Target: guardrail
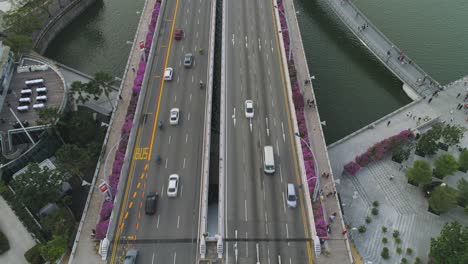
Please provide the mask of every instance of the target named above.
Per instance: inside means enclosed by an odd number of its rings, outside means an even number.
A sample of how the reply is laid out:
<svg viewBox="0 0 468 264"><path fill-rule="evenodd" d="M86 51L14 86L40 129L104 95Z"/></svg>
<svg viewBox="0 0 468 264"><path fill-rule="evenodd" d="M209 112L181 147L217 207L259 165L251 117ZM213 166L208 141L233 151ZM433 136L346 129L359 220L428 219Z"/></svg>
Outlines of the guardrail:
<svg viewBox="0 0 468 264"><path fill-rule="evenodd" d="M431 92L431 86L424 83L421 86L417 77L415 78L406 71L401 71L399 64L392 60L387 60L388 56L387 53L388 49L382 50L382 46L379 46L375 41L363 34L365 31L358 31L356 27L356 19L359 17L381 37L388 45L388 47L393 48L397 53L401 52L383 33L379 31L377 27L368 19L365 16L351 1L345 0L327 0L330 6L342 21L349 29L361 42L365 46L394 74L416 91L418 94L423 95ZM412 67L421 75L421 79L425 77L431 79L435 84L435 88L442 87L439 83L431 77L419 66L413 62L406 67ZM354 22L344 12L338 5L337 1L343 2L343 5L349 5L356 13Z"/></svg>
<svg viewBox="0 0 468 264"><path fill-rule="evenodd" d="M101 166L101 162L105 153L109 138L109 136L112 130L111 128L114 122L115 114L117 107L114 107L112 111L111 118L109 124L103 143L101 151L96 167L91 186L95 186L96 182ZM83 212L78 229L74 244L70 255L69 264L73 263L74 256L76 252L84 222L85 221L90 202L95 188L90 188ZM133 52L137 46L136 41L143 19L144 15L144 11L146 8L148 0L146 0L144 6L142 10L141 15L137 29L134 38L133 43L127 62L121 84L118 93L120 97L124 86L124 81L127 77L130 63L133 56Z"/></svg>

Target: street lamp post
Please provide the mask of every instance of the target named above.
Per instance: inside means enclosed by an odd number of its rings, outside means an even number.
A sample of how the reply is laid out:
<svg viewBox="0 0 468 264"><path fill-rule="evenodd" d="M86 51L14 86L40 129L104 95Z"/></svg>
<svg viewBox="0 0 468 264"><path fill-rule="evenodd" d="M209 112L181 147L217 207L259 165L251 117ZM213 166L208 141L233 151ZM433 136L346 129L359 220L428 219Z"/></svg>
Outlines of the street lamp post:
<svg viewBox="0 0 468 264"><path fill-rule="evenodd" d="M297 131L294 135L297 137L306 145L313 155L314 166L314 170L316 177L316 181L313 194L313 200L315 203L318 194L319 180L320 182L319 174L319 170L316 161L315 157L316 157L314 152L313 150L307 142L300 136L298 132ZM315 178L311 178L310 180L314 179ZM307 182L309 181L308 179Z"/></svg>

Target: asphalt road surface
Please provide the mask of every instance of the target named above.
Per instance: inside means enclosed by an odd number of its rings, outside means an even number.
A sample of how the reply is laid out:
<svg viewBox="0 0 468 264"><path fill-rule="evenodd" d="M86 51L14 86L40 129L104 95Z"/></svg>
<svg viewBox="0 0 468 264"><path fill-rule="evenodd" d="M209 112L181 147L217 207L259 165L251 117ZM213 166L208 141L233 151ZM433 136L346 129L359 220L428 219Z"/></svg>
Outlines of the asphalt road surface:
<svg viewBox="0 0 468 264"><path fill-rule="evenodd" d="M226 202L225 207L226 263L308 263L312 263L311 243L306 241L310 238L307 223L304 198L301 194L296 208L288 208L286 204L287 184L294 183L298 194L303 192L298 188L300 181L299 166L295 150L294 137L287 96L286 83L280 56L279 40L275 24L273 1L227 1L225 30L226 64L225 124L226 162ZM263 171L263 148L266 144L274 147L276 171L273 175L266 175ZM244 101L249 99L254 101L255 117L250 120L245 117Z"/></svg>
<svg viewBox="0 0 468 264"><path fill-rule="evenodd" d="M138 132L134 154L132 158L130 172L118 217L121 228L117 228L115 242L110 245L111 254L109 258L110 263L121 263L128 249L134 248L140 251L136 263L194 263L198 247L197 243L200 195L201 164L206 97L206 89L199 89L199 82L207 83L208 49L211 16L210 1L202 0L176 0L167 2L161 27L153 64L148 66L151 73L142 113L147 113L147 120L138 122ZM145 215L144 204L147 192L159 192L156 215ZM167 197L168 176L175 173L180 175L179 192L176 198ZM174 127L169 124L170 108L180 108L180 123ZM192 53L194 57L194 65L190 68L184 68L183 61L184 53ZM173 67L174 73L172 81L162 81L165 67ZM174 40L174 31L179 28L184 29L184 38L179 41ZM158 128L157 124L159 120L163 120L163 129ZM158 154L163 159L159 165L156 161ZM199 55L199 48L204 49L204 53Z"/></svg>

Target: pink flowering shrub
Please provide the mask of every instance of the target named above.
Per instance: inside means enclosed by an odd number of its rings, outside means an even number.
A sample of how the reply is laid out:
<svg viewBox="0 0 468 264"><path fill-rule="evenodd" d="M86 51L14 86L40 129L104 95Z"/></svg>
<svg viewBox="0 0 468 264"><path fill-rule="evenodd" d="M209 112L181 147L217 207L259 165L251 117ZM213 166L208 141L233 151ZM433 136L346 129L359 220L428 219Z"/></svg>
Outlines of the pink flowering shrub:
<svg viewBox="0 0 468 264"><path fill-rule="evenodd" d="M344 169L345 171L353 176L355 176L360 169L362 167L359 164L353 161L350 162L344 166Z"/></svg>
<svg viewBox="0 0 468 264"><path fill-rule="evenodd" d="M118 189L118 185L123 165L125 158L125 154L127 147L131 130L133 126L134 115L138 101L139 93L140 93L146 67L146 63L142 58L138 66L132 89L132 96L130 100L125 121L121 129L122 132L120 142L116 152L112 168L112 172L109 176L109 183L110 189L114 198ZM105 201L102 205L99 222L96 226L96 239L103 239L106 235L109 224L109 218L113 209L113 201ZM154 33L156 24L160 9L160 3L156 1L154 8L153 7L152 19L148 27L148 31L146 37L146 47L150 47L152 43L152 37Z"/></svg>

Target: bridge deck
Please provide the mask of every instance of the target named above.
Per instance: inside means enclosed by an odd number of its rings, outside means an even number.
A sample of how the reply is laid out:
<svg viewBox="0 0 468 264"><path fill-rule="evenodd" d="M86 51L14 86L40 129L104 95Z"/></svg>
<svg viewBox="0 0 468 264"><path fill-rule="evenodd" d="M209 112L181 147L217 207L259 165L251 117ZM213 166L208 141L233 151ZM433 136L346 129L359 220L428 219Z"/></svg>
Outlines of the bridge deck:
<svg viewBox="0 0 468 264"><path fill-rule="evenodd" d="M421 97L429 96L441 86L438 83L418 66L415 62L402 51L371 23L351 1L347 0L325 0L333 10L344 23L373 54L391 71L403 82L408 85Z"/></svg>

